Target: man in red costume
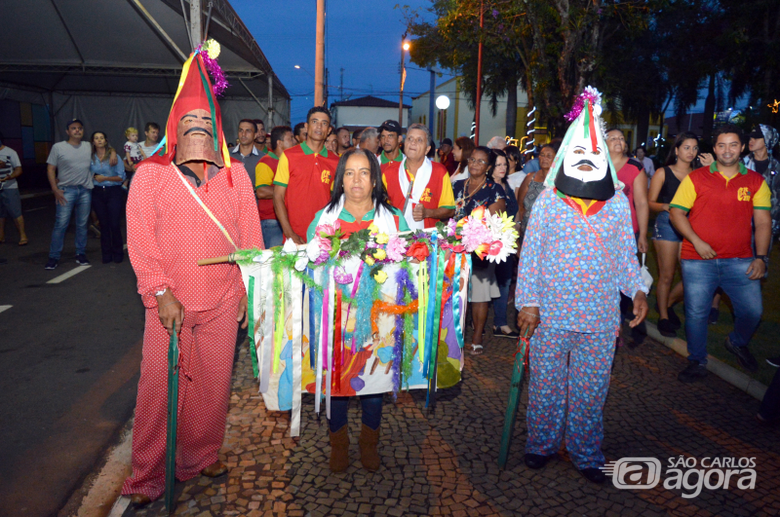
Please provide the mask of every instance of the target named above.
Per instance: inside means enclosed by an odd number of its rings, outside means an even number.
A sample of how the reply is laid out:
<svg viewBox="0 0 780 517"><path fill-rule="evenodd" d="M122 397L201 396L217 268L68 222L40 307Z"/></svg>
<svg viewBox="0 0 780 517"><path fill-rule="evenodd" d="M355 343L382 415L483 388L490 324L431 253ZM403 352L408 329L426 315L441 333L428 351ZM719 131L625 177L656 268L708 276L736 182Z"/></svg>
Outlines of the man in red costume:
<svg viewBox="0 0 780 517"><path fill-rule="evenodd" d="M230 159L224 140L219 106L211 93L211 86L201 54L196 53L185 63L179 87L166 126L166 154L147 159L137 168L127 205L128 249L146 312L143 352L133 435L132 475L126 480L121 491L139 506L159 497L165 489L168 353L169 337L175 330L179 335L180 360L176 478L186 480L201 474L212 477L224 474L228 468L217 458L224 436L237 329L248 306L239 268L231 263L199 267L197 259L227 255L237 249L264 248L253 188L241 162Z"/></svg>

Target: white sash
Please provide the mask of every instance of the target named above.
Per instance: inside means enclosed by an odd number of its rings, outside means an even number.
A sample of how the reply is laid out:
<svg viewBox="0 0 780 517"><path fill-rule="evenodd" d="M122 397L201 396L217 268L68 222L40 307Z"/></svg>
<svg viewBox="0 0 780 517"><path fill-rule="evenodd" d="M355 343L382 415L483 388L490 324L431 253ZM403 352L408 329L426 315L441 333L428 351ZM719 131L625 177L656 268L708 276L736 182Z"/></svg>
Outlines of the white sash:
<svg viewBox="0 0 780 517"><path fill-rule="evenodd" d="M415 175L414 182L409 199L411 203L406 204L406 209L404 216L410 229L415 230L419 230L424 229L424 220L419 221L415 221L413 215L413 205L418 204L430 180L432 173L432 162L426 157ZM404 155L399 166L398 175L399 184L402 192L405 196L409 189L409 180L405 168L406 156Z"/></svg>

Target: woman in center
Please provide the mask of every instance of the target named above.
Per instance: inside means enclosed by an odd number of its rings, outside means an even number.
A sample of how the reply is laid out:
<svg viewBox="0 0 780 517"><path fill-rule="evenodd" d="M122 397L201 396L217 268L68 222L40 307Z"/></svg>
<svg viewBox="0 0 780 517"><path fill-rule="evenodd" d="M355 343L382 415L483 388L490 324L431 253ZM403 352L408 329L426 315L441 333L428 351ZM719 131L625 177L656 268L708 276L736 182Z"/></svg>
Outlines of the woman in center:
<svg viewBox="0 0 780 517"><path fill-rule="evenodd" d="M373 222L382 233L389 234L408 231L408 226L401 212L390 205L383 182L378 160L367 149L353 148L346 151L339 160L334 181L331 200L327 206L316 214L307 232L307 240L311 241L314 237L317 226L324 224L332 224L338 220L345 240L353 233L368 228ZM362 466L367 470L376 472L381 464L377 448L381 419L383 394L361 395L362 425L359 441ZM347 413L350 397L331 397L330 439L331 445L330 468L332 472L344 472L349 467L349 441Z"/></svg>
<svg viewBox="0 0 780 517"><path fill-rule="evenodd" d="M469 215L476 207L484 207L492 214L506 211L506 193L503 187L494 181L489 148L481 146L474 149L468 161L468 178L457 182L453 188L456 205L455 219L459 220ZM483 333L488 313L488 304L495 298L501 297L495 274L496 263L480 260L475 254L473 258L470 285L469 302L471 306L474 330L471 347L471 355L481 355L483 351Z"/></svg>

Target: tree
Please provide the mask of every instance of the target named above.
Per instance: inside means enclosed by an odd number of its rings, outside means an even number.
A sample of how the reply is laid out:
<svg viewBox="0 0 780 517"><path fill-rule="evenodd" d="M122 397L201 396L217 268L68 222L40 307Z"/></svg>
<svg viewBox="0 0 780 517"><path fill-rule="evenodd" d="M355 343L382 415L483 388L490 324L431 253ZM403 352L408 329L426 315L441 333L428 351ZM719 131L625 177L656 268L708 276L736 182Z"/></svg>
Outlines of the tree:
<svg viewBox="0 0 780 517"><path fill-rule="evenodd" d="M529 96L529 105L537 107L540 119L546 120L552 134L562 134L568 124L563 117L571 105L574 97L595 76L606 30L614 31L614 24L631 27L646 8L643 0L626 0L619 2L605 2L598 0L484 0L485 18L484 28L480 32L478 22L481 2L477 0L433 0L431 10L437 17L436 23L426 23L415 15L409 18L410 32L418 36L416 47L412 54L413 61L425 67L436 63L455 70L461 75L469 99L473 106L476 81L477 43L483 37L483 88L486 95L497 96L509 91L519 81Z"/></svg>
<svg viewBox="0 0 780 517"><path fill-rule="evenodd" d="M477 56L480 37L483 37L483 78L482 85L483 95L490 100L492 114L496 115L498 96L507 95L506 130L508 135L514 135L516 128L516 94L518 82L523 80L525 68L522 58L517 51L516 41L520 36L516 33L522 28L518 3L507 0L486 0L481 4L480 0L466 0L459 2L435 0L430 9L437 17L436 23L425 22L418 13L407 13L410 34L418 36L411 50L411 60L422 67L438 65L457 71L460 76L461 86L472 108L476 103ZM482 6L485 12L482 32L479 27L479 13Z"/></svg>

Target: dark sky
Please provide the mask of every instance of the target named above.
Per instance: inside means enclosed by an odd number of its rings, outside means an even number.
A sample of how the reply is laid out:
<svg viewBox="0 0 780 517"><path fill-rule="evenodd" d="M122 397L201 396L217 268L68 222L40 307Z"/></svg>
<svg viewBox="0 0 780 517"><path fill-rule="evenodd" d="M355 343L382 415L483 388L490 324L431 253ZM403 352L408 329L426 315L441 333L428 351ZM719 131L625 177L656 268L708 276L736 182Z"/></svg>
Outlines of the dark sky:
<svg viewBox="0 0 780 517"><path fill-rule="evenodd" d="M326 0L326 66L329 70L329 104L339 99L340 68L344 69L343 76L344 98L371 95L397 101L400 81L399 70L401 51L401 37L406 28L403 9L396 0ZM292 124L302 121L313 103L315 50L316 0L230 0L232 5L255 38L279 78L292 96L291 109ZM409 62L407 53L407 78L404 89L404 102L411 105L411 98L429 90L430 75ZM431 6L431 0L405 0L402 5L408 5L410 9L422 8L421 13L429 19L434 17L424 10ZM450 79L450 74L437 79L437 84ZM303 69L295 69L293 65L300 65Z"/></svg>

